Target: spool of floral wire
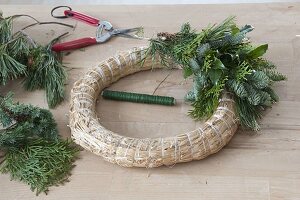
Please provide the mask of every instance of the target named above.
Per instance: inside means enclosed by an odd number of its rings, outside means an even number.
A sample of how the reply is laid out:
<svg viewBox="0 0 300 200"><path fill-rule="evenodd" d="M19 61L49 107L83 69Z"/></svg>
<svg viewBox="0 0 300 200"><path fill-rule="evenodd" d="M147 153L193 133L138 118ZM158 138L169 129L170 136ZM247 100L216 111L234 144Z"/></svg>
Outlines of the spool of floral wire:
<svg viewBox="0 0 300 200"><path fill-rule="evenodd" d="M139 103L151 104L155 104L172 106L176 104L176 102L175 98L166 96L151 95L145 94L118 91L104 90L102 93L102 97L105 99L107 99L119 101L123 101Z"/></svg>

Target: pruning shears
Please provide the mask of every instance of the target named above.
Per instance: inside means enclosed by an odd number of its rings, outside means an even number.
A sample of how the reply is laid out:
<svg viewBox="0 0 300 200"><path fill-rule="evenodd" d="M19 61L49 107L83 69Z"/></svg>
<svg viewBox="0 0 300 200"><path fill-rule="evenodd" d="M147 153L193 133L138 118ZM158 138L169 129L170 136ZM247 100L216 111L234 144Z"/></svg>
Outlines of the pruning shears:
<svg viewBox="0 0 300 200"><path fill-rule="evenodd" d="M96 36L94 37L87 37L67 42L55 44L52 46L52 50L57 52L75 49L77 49L100 43L103 43L115 36L138 39L142 39L144 38L137 35L137 34L142 31L142 27L133 28L125 29L114 29L111 23L107 21L100 21L99 19L77 12L72 10L70 7L66 6L59 6L54 8L53 8L51 12L51 15L56 18L67 18L69 17L86 23L92 26L96 26L97 27L96 32ZM60 16L54 16L53 13L55 10L62 7L67 8L69 9L64 11L64 15Z"/></svg>

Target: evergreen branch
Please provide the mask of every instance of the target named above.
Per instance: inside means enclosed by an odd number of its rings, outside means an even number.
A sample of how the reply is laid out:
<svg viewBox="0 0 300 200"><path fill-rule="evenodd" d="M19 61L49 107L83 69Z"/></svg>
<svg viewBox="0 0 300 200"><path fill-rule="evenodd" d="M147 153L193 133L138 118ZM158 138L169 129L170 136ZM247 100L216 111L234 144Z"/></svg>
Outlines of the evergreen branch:
<svg viewBox="0 0 300 200"><path fill-rule="evenodd" d="M46 141L41 139L37 139L26 144L23 148L19 149L11 150L7 151L0 169L1 173L10 173L12 180L18 180L30 185L32 191L36 191L37 195L43 192L48 193L49 187L64 183L68 181L67 179L73 166L74 160L78 151L76 147L72 145L71 141Z"/></svg>
<svg viewBox="0 0 300 200"><path fill-rule="evenodd" d="M259 89L261 89L265 88L269 85L270 81L269 77L262 71L253 71L251 74L247 75L247 82L254 86L255 87Z"/></svg>
<svg viewBox="0 0 300 200"><path fill-rule="evenodd" d="M272 69L267 69L263 71L265 72L265 73L271 81L276 82L286 80L287 78L286 76Z"/></svg>
<svg viewBox="0 0 300 200"><path fill-rule="evenodd" d="M219 99L221 94L224 89L225 84L223 83L225 82L221 82L216 85L215 85L211 88L206 88L203 90L196 96L196 100L192 103L193 109L188 112L190 113L188 113L192 118L197 119L201 119L210 117L213 113L217 107L219 103Z"/></svg>
<svg viewBox="0 0 300 200"><path fill-rule="evenodd" d="M27 67L23 64L17 61L12 57L8 54L8 49L5 45L1 45L0 48L0 67L1 65L0 78L1 84L4 85L10 80L12 80L18 78L22 76L27 75Z"/></svg>
<svg viewBox="0 0 300 200"><path fill-rule="evenodd" d="M50 108L54 107L62 101L63 101L65 93L64 92L64 85L67 78L66 72L63 66L57 57L56 53L51 51L48 46L46 47L40 46L32 50L31 55L32 62L30 68L28 75L24 82L24 85L26 89L31 91L37 89L45 89L46 91L47 101Z"/></svg>
<svg viewBox="0 0 300 200"><path fill-rule="evenodd" d="M266 87L268 88L264 88L264 91L268 93L273 101L274 102L278 102L279 100L279 98L275 91L270 87Z"/></svg>
<svg viewBox="0 0 300 200"><path fill-rule="evenodd" d="M0 31L1 35L0 40L0 45L2 45L8 42L12 39L12 25L13 19L14 18L10 17L6 19L1 19L0 22Z"/></svg>
<svg viewBox="0 0 300 200"><path fill-rule="evenodd" d="M64 183L67 179L73 166L73 163L77 156L78 149L72 141L64 141L59 137L57 127L52 115L48 110L43 109L29 105L14 103L12 99L12 94L8 94L7 96L0 98L0 121L4 128L0 130L0 151L5 153L4 159L0 164L0 171L3 173L10 173L12 180L19 180L29 185L30 185L32 191L36 191L37 195L42 192L47 192L49 187Z"/></svg>
<svg viewBox="0 0 300 200"><path fill-rule="evenodd" d="M17 104L12 101L12 95L10 94L5 97L0 99L0 121L4 128L5 128L0 136L0 149L8 149L12 148L14 149L18 148L27 142L27 139L31 140L33 138L43 138L47 140L58 140L58 131L56 127L57 126L53 118L51 113L47 110L36 107L30 106L32 105ZM13 123L14 121L18 126L8 127L7 126Z"/></svg>
<svg viewBox="0 0 300 200"><path fill-rule="evenodd" d="M248 93L244 85L244 83L236 81L237 80L228 80L226 84L227 84L227 87L229 91L237 95L238 97L243 98L247 97L248 95Z"/></svg>
<svg viewBox="0 0 300 200"><path fill-rule="evenodd" d="M65 34L56 38L44 47L35 43L29 36L22 31L34 25L51 24L57 24L72 27L74 26L58 22L41 22L29 15L15 15L10 17L5 18L0 21L0 29L1 33L0 42L0 63L1 67L0 76L0 84L5 85L10 80L16 79L25 75L24 85L27 90L45 89L46 91L47 100L49 107L53 108L64 99L64 85L67 79L64 67L61 62L60 54L51 51L52 44ZM13 34L12 31L12 26L13 20L19 17L23 17L25 16L34 19L35 23L25 27L21 30Z"/></svg>
<svg viewBox="0 0 300 200"><path fill-rule="evenodd" d="M255 106L250 104L247 100L236 97L235 100L236 104L236 108L239 118L240 122L242 125L242 126L250 128L255 131L258 131L259 129L259 125L257 121L259 119L262 117L262 111L259 106Z"/></svg>

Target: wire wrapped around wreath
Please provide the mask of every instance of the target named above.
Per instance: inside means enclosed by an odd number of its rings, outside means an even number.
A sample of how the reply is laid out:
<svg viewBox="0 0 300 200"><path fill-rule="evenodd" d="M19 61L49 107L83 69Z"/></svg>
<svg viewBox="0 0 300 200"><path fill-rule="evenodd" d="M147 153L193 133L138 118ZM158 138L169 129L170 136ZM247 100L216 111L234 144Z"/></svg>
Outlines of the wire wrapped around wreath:
<svg viewBox="0 0 300 200"><path fill-rule="evenodd" d="M98 119L95 107L99 95L102 90L121 78L134 73L155 68L162 68L161 64L153 62L151 57L145 58L145 47L140 47L116 55L102 62L97 66L90 70L79 80L75 83L71 93L71 100L69 122L72 136L77 144L94 153L101 156L107 161L126 167L145 167L150 168L165 165L169 166L177 163L186 162L203 159L209 155L217 152L225 146L230 140L238 128L239 122L235 112L235 103L230 93L224 93L216 110L212 116L201 127L189 132L179 134L173 137L155 138L139 138L125 137L120 134L111 131L102 126ZM145 59L145 63L141 66L141 61Z"/></svg>

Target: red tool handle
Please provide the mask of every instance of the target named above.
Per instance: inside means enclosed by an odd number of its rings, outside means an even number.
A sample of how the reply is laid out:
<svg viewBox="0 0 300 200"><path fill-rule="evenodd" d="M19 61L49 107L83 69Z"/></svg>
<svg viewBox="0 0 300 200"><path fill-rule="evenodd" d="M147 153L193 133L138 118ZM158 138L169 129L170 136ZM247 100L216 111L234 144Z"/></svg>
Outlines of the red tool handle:
<svg viewBox="0 0 300 200"><path fill-rule="evenodd" d="M84 47L86 47L92 45L97 44L96 38L90 37L86 37L88 38L84 38L71 41L62 43L55 44L52 46L52 50L58 52L67 50L78 49Z"/></svg>
<svg viewBox="0 0 300 200"><path fill-rule="evenodd" d="M71 17L84 22L89 24L93 26L98 26L100 22L100 20L96 18L74 11L70 10L65 10L64 12L65 16Z"/></svg>

